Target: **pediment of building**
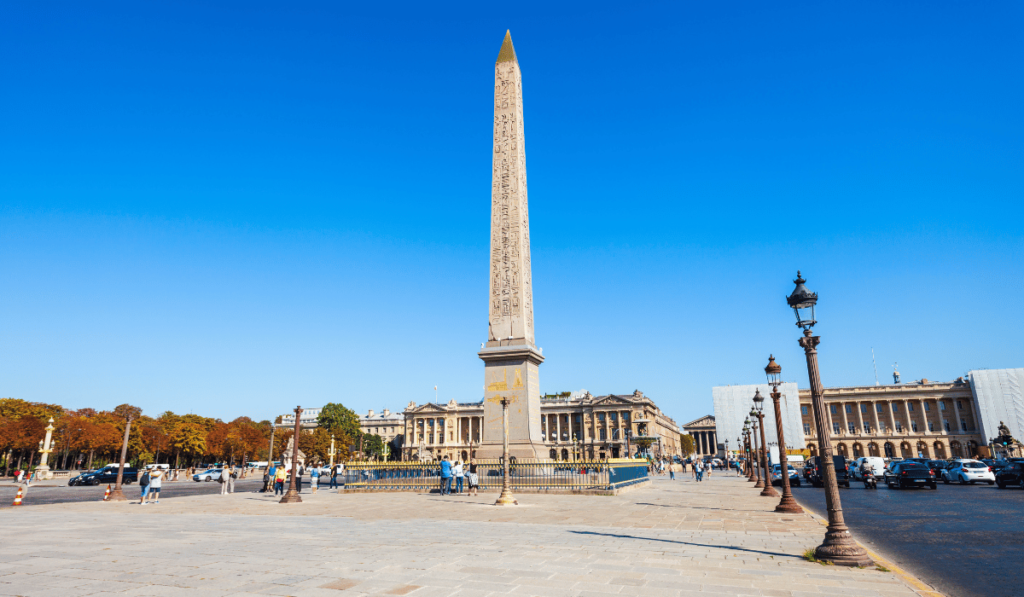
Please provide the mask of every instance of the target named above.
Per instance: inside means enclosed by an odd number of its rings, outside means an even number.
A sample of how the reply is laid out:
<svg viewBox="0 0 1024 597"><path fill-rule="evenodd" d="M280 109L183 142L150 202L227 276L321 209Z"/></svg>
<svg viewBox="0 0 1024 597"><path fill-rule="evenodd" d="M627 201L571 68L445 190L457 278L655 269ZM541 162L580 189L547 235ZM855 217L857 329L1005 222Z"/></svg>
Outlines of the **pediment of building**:
<svg viewBox="0 0 1024 597"><path fill-rule="evenodd" d="M429 413L446 413L447 409L443 406L431 403L429 403L407 410L406 412L414 414Z"/></svg>
<svg viewBox="0 0 1024 597"><path fill-rule="evenodd" d="M591 403L595 406L632 406L633 401L623 397L615 395L606 396L597 398Z"/></svg>
<svg viewBox="0 0 1024 597"><path fill-rule="evenodd" d="M692 427L715 427L715 417L712 415L706 415L700 418L683 425L683 429L688 429Z"/></svg>

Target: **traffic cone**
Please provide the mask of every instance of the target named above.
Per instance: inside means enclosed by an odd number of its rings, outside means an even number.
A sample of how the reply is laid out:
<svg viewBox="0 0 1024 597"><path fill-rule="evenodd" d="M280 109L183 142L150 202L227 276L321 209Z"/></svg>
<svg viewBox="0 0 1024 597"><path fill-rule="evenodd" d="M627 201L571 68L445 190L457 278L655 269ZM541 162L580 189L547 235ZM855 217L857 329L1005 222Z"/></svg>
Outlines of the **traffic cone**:
<svg viewBox="0 0 1024 597"><path fill-rule="evenodd" d="M18 492L16 496L12 505L13 506L21 506L22 504L23 493L23 489L19 487Z"/></svg>
<svg viewBox="0 0 1024 597"><path fill-rule="evenodd" d="M108 501L111 493L111 487L108 483L108 486L105 492L105 494L102 501Z"/></svg>

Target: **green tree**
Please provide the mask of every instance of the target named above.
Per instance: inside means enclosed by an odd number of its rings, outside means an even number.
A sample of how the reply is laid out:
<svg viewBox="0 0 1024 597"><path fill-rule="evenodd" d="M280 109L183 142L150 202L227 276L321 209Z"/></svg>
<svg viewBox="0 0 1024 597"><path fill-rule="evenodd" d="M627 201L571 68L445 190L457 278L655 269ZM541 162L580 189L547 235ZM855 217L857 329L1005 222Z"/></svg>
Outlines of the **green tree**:
<svg viewBox="0 0 1024 597"><path fill-rule="evenodd" d="M343 435L353 438L358 437L360 433L359 416L354 412L341 404L329 403L322 408L318 421L319 426L325 428L328 432L339 436Z"/></svg>
<svg viewBox="0 0 1024 597"><path fill-rule="evenodd" d="M381 436L367 433L363 435L363 441L362 450L364 455L369 458L382 458L383 456L384 442Z"/></svg>
<svg viewBox="0 0 1024 597"><path fill-rule="evenodd" d="M694 453L695 447L694 441L692 436L688 434L680 434L680 448L684 458Z"/></svg>

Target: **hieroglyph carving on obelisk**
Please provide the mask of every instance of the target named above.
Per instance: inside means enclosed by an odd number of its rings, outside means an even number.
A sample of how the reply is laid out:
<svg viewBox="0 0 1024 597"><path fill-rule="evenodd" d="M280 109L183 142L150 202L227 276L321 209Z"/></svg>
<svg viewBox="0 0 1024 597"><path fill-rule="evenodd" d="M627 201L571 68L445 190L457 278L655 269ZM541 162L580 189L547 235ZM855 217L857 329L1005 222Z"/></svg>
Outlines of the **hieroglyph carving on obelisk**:
<svg viewBox="0 0 1024 597"><path fill-rule="evenodd" d="M509 31L507 32L495 66L495 78L492 171L489 340L494 345L523 344L534 345L534 333L530 248L523 116L522 77Z"/></svg>

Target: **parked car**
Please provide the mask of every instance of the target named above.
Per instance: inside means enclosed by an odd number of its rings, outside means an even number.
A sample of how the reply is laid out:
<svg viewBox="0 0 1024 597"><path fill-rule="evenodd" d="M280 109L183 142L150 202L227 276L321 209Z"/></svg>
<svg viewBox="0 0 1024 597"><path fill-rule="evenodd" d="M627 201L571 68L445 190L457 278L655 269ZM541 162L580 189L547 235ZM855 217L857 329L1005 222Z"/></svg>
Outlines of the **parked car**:
<svg viewBox="0 0 1024 597"><path fill-rule="evenodd" d="M989 466L980 460L955 460L949 468L942 470L943 483L957 482L961 484L973 484L979 481L986 482L991 485L996 483L995 475Z"/></svg>
<svg viewBox="0 0 1024 597"><path fill-rule="evenodd" d="M68 486L78 486L85 485L94 486L103 483L115 483L117 479L119 464L112 464L91 472L84 473L68 481ZM126 465L123 472L122 479L122 484L129 484L138 481L138 471L135 467L130 467Z"/></svg>
<svg viewBox="0 0 1024 597"><path fill-rule="evenodd" d="M853 480L862 481L864 476L860 473L863 463L867 462L876 477L881 477L885 469L885 463L883 457L872 457L861 457L855 460L850 466L850 475Z"/></svg>
<svg viewBox="0 0 1024 597"><path fill-rule="evenodd" d="M1024 462L1015 462L1011 461L1008 465L999 471L995 476L997 486L1001 489L1011 486L1017 486L1024 490Z"/></svg>
<svg viewBox="0 0 1024 597"><path fill-rule="evenodd" d="M788 465L789 477L790 486L794 486L798 487L801 486L801 479L799 473L792 465ZM782 485L781 466L780 464L773 464L771 467L771 476L773 485Z"/></svg>
<svg viewBox="0 0 1024 597"><path fill-rule="evenodd" d="M805 475L813 487L823 487L823 473L820 469L820 457L815 456L811 459L805 470ZM849 473L845 457L840 455L834 455L833 460L837 484L849 488L850 482Z"/></svg>
<svg viewBox="0 0 1024 597"><path fill-rule="evenodd" d="M197 482L203 481L204 482L216 481L220 480L223 470L224 469L210 469L193 475L193 480Z"/></svg>
<svg viewBox="0 0 1024 597"><path fill-rule="evenodd" d="M886 471L885 476L886 485L893 489L901 489L913 487L929 486L932 490L937 489L937 481L934 470L930 469L926 464L914 461L901 461Z"/></svg>

